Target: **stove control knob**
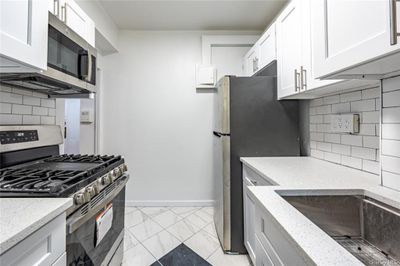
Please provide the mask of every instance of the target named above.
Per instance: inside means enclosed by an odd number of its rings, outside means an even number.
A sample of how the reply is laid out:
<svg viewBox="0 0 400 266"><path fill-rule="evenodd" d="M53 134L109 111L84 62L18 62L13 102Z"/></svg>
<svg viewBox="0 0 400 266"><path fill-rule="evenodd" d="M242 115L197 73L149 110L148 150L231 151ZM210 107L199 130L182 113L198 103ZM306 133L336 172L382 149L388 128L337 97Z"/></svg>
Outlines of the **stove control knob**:
<svg viewBox="0 0 400 266"><path fill-rule="evenodd" d="M93 183L93 187L92 185L95 195L99 194L100 190L100 186L98 186L102 183L98 181L94 184Z"/></svg>
<svg viewBox="0 0 400 266"><path fill-rule="evenodd" d="M114 169L114 173L116 178L120 176L121 176L122 173L119 167L118 167Z"/></svg>
<svg viewBox="0 0 400 266"><path fill-rule="evenodd" d="M126 164L124 164L120 166L120 169L121 173L127 172L128 169Z"/></svg>
<svg viewBox="0 0 400 266"><path fill-rule="evenodd" d="M101 178L101 181L104 186L105 185L111 184L110 183L110 176L111 175L107 174L105 175Z"/></svg>
<svg viewBox="0 0 400 266"><path fill-rule="evenodd" d="M74 196L74 200L75 204L79 205L83 204L87 202L84 193L79 193Z"/></svg>
<svg viewBox="0 0 400 266"><path fill-rule="evenodd" d="M118 177L116 172L114 168L113 170L111 170L109 174L110 176L111 182L112 182Z"/></svg>
<svg viewBox="0 0 400 266"><path fill-rule="evenodd" d="M91 185L89 188L88 186L85 190L85 191L89 197L89 199L90 199L96 195L95 190Z"/></svg>

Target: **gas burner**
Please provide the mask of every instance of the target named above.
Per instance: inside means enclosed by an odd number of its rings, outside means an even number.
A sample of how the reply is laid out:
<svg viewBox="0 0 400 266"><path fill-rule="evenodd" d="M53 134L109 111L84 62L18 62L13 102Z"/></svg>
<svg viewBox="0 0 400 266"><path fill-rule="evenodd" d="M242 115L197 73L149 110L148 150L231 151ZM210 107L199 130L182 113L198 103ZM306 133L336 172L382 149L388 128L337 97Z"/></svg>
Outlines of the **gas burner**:
<svg viewBox="0 0 400 266"><path fill-rule="evenodd" d="M62 170L53 170L31 169L0 169L0 191L25 192L56 193L73 185L74 183L87 177L86 173L84 171Z"/></svg>
<svg viewBox="0 0 400 266"><path fill-rule="evenodd" d="M76 155L70 154L71 155L65 154L64 155L54 156L48 159L43 160L46 162L62 162L79 163L77 162L86 163L98 163L96 164L106 163L114 159L120 159L120 156L96 155L79 155L81 154Z"/></svg>

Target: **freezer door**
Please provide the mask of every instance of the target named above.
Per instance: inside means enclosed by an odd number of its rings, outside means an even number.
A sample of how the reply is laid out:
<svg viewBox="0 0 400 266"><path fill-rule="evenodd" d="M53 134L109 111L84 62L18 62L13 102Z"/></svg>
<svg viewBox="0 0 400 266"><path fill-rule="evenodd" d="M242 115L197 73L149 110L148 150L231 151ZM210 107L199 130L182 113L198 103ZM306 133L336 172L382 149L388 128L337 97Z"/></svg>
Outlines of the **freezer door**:
<svg viewBox="0 0 400 266"><path fill-rule="evenodd" d="M217 85L217 94L214 101L214 110L215 116L214 131L226 134L230 133L230 77L224 77L220 79Z"/></svg>
<svg viewBox="0 0 400 266"><path fill-rule="evenodd" d="M215 204L214 221L218 237L224 251L229 251L231 248L231 221L230 216L231 212L230 187L230 136L222 136L214 135L214 172Z"/></svg>

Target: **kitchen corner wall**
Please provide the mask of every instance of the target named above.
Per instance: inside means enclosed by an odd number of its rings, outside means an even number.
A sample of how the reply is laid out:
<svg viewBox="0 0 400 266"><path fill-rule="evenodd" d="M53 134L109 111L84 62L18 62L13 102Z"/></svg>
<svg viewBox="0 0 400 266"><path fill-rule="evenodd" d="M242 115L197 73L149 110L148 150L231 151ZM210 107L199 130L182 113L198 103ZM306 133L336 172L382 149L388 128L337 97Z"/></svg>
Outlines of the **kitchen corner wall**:
<svg viewBox="0 0 400 266"><path fill-rule="evenodd" d="M383 80L382 87L383 94L382 123L382 164L382 177L383 185L400 191L400 77L397 77L389 79Z"/></svg>
<svg viewBox="0 0 400 266"><path fill-rule="evenodd" d="M380 133L380 116L381 102L380 98L381 90L377 87L315 99L310 101L310 138L311 156L335 163L362 170L370 173L379 174L380 170L379 161L380 153L379 149L380 143L379 137ZM330 132L330 120L332 114L347 113L359 113L361 117L360 134L340 134Z"/></svg>
<svg viewBox="0 0 400 266"><path fill-rule="evenodd" d="M44 94L33 92L28 90L24 90L0 84L0 125L42 124L52 125L56 124L56 104L55 99L50 99Z"/></svg>

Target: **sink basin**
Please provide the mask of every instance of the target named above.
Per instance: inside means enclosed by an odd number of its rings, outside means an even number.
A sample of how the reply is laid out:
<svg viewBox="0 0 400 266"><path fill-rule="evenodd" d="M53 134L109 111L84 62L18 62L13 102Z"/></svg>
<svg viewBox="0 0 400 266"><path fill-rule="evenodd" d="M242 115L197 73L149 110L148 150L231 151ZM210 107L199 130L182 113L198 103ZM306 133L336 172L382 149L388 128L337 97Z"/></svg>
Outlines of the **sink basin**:
<svg viewBox="0 0 400 266"><path fill-rule="evenodd" d="M305 196L281 196L288 202L357 258L366 265L400 265L400 210L363 195L309 195Z"/></svg>

